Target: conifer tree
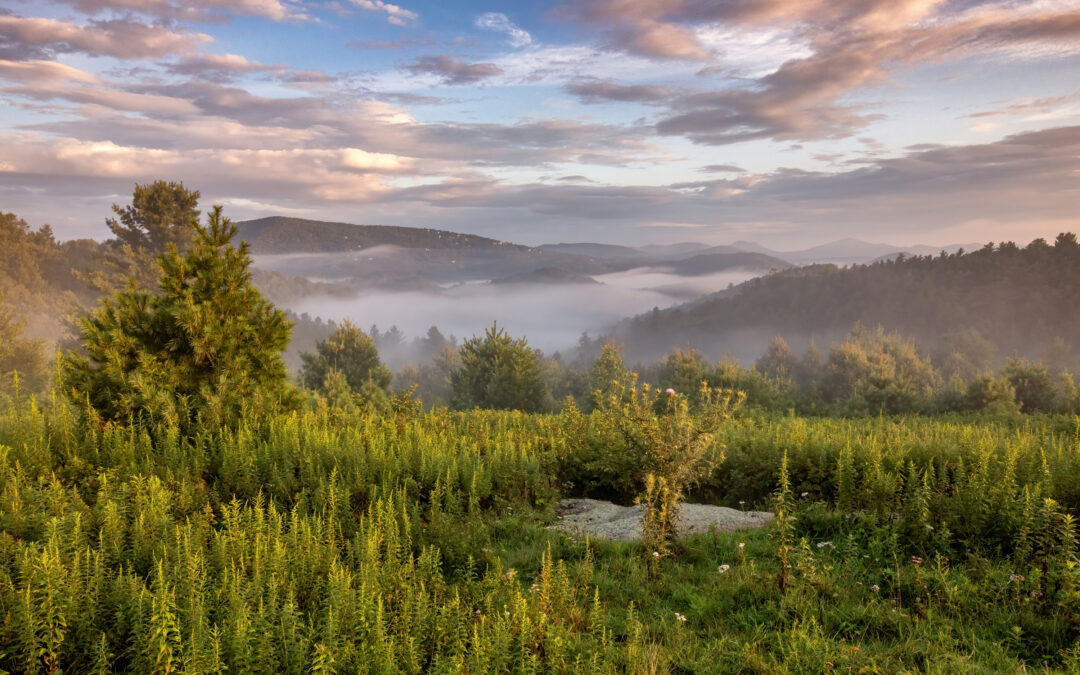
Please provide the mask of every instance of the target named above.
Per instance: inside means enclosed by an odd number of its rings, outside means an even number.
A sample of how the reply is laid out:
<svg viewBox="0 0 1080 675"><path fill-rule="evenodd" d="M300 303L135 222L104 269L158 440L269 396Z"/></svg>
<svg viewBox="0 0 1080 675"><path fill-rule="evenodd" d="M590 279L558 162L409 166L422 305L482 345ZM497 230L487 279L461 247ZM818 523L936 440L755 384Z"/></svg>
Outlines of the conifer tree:
<svg viewBox="0 0 1080 675"><path fill-rule="evenodd" d="M391 372L380 360L374 339L346 319L327 339L317 342L315 354L301 353L302 366L301 377L305 387L326 393L325 383L330 372L335 370L341 373L352 391L358 393L370 381L380 389L387 390L392 378Z"/></svg>
<svg viewBox="0 0 1080 675"><path fill-rule="evenodd" d="M235 422L244 406L268 408L290 397L281 353L289 342L290 325L283 313L262 297L252 284L249 269L251 259L245 242L237 248L230 244L236 230L218 206L209 214L206 226L195 223L194 245L183 254L173 245L158 259L160 270L159 291L156 295L136 287L133 279L129 288L104 301L80 326L86 354L70 353L63 358L63 376L69 395L103 420L141 419L179 424L184 429L197 422L213 425Z"/></svg>
<svg viewBox="0 0 1080 675"><path fill-rule="evenodd" d="M495 409L513 409L535 412L550 407L549 395L543 386L541 358L539 351L529 347L525 338L515 339L494 324L481 336L474 336L464 342L460 350L461 366L451 374L455 406L463 409L476 407Z"/></svg>
<svg viewBox="0 0 1080 675"><path fill-rule="evenodd" d="M90 274L83 275L84 281L97 290L110 293L124 289L133 276L140 287L151 288L155 286L158 272L156 257L165 253L174 245L180 252L186 251L193 243L200 213L196 207L201 193L185 188L182 183L159 180L151 183L135 185L131 204L123 207L113 203L112 209L118 218L106 219L106 224L115 237L103 244L103 252L97 257L101 268Z"/></svg>
<svg viewBox="0 0 1080 675"><path fill-rule="evenodd" d="M593 398L593 403L598 404L611 394L612 390L625 390L633 385L633 375L627 367L621 353L621 349L611 341L603 344L600 356L595 361L588 372L590 393Z"/></svg>
<svg viewBox="0 0 1080 675"><path fill-rule="evenodd" d="M794 378L799 366L798 360L794 355L786 341L780 336L775 336L770 344L766 352L755 364L756 369L767 377L776 380L788 380Z"/></svg>

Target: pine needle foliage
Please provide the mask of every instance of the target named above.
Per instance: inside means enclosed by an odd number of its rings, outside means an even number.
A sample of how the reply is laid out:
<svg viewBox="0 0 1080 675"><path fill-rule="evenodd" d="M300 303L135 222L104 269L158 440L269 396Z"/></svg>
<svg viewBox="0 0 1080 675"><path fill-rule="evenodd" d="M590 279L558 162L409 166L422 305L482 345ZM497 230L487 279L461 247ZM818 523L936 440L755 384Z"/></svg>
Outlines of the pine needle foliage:
<svg viewBox="0 0 1080 675"><path fill-rule="evenodd" d="M93 417L105 421L145 420L173 425L188 434L196 423L214 426L235 423L245 405L268 410L289 397L285 368L280 355L289 342L290 326L283 312L270 305L251 284L250 261L247 244L232 246L235 228L216 206L204 225L195 225L195 243L183 254L173 244L158 260L161 272L157 295L132 286L106 300L79 325L85 354L71 353L63 358L63 379L67 394Z"/></svg>

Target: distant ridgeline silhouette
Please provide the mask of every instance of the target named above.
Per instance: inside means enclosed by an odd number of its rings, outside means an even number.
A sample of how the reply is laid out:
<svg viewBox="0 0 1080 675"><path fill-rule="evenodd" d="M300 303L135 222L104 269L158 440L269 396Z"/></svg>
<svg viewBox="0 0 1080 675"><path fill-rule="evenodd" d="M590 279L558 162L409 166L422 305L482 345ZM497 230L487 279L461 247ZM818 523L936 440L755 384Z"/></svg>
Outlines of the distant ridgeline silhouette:
<svg viewBox="0 0 1080 675"><path fill-rule="evenodd" d="M375 225L360 225L275 216L236 223L239 238L250 243L253 253L318 253L354 250L383 245L389 245L407 248L471 249L510 248L523 250L527 247L510 244L489 238L434 229Z"/></svg>
<svg viewBox="0 0 1080 675"><path fill-rule="evenodd" d="M796 344L814 339L823 347L848 332L857 321L867 326L879 325L913 338L925 347L932 347L948 332L973 328L993 343L1002 358L1013 354L1041 359L1054 343L1064 341L1075 358L1080 348L1080 247L1075 234L1063 233L1052 243L1039 239L1022 248L1012 243L988 244L977 251L914 257L901 255L864 266L813 265L774 273L670 309L643 314L620 324L615 331L631 355L647 359L688 342L716 359L724 351L738 352L735 346L752 336L759 356L771 335L781 335Z"/></svg>

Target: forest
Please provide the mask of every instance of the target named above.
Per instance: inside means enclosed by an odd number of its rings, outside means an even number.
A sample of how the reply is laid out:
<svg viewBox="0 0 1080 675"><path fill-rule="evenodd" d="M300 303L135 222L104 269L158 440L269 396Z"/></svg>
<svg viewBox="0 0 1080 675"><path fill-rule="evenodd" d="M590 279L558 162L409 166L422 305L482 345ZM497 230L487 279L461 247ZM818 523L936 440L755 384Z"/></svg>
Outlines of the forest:
<svg viewBox="0 0 1080 675"><path fill-rule="evenodd" d="M946 335L974 331L988 341L998 357L1018 356L1031 359L1060 358L1066 350L1073 370L1078 367L1076 337L1080 332L1080 320L1074 310L1075 298L1080 297L1080 246L1074 233L1061 233L1052 243L1039 238L1022 247L1012 242L990 243L977 250L921 256L897 256L866 265L810 265L752 279L733 292L724 291L673 308L636 317L621 324L615 334L635 353L650 353L690 341L710 351L721 351L739 340L739 333L781 336L805 346L810 340L827 343L840 339L857 322L901 333L934 350Z"/></svg>
<svg viewBox="0 0 1080 675"><path fill-rule="evenodd" d="M583 339L564 355L543 353L498 325L460 341L433 328L412 341L397 330L289 316L258 288L250 250L220 206L200 212L198 192L162 180L136 187L131 205L114 207L110 240L62 242L8 214L0 220L3 305L0 322L0 671L24 673L681 672L1076 672L1080 667L1080 572L1075 515L1080 507L1080 396L1074 376L1076 238L843 268L779 270L732 292L660 316L668 332L719 312L773 328L754 363L710 359L688 343L651 362L629 362L620 335ZM588 497L642 505L641 541L621 542L558 532L561 499ZM773 513L767 528L732 532L683 533L678 506L686 501ZM847 324L836 341L792 349L784 333ZM303 329L305 343L292 366L282 357ZM61 337L46 349L41 326ZM649 316L628 324L647 332Z"/></svg>

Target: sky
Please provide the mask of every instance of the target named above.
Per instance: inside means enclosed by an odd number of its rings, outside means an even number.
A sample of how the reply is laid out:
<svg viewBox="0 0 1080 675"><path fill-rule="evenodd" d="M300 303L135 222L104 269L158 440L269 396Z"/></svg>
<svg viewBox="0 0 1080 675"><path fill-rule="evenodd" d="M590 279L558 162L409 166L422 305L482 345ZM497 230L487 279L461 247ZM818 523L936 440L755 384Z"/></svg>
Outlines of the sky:
<svg viewBox="0 0 1080 675"><path fill-rule="evenodd" d="M220 203L234 220L272 215L446 229L528 244L588 241L628 244L697 241L718 245L744 239L786 249L850 237L902 245L1034 239L1080 229L1080 0L607 0L553 1L206 0L0 0L0 211L14 212L34 226L49 223L59 238L104 237L111 203L128 203L134 184L173 179L201 192L203 207Z"/></svg>

